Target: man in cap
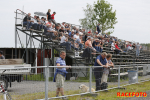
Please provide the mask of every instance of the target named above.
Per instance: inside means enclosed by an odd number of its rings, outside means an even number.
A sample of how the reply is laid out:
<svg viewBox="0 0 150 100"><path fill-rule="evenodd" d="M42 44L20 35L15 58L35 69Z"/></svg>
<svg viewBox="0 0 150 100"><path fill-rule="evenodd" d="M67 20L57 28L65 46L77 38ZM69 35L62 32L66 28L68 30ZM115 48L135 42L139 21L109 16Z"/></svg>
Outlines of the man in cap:
<svg viewBox="0 0 150 100"><path fill-rule="evenodd" d="M92 45L96 50L97 52L101 52L101 47L100 46L99 39L95 39L95 41L93 41Z"/></svg>
<svg viewBox="0 0 150 100"><path fill-rule="evenodd" d="M43 35L46 35L49 39L47 40L52 40L52 39L54 35L54 33L57 33L57 31L52 30L51 25L52 24L46 24L48 25L44 28L44 32Z"/></svg>
<svg viewBox="0 0 150 100"><path fill-rule="evenodd" d="M3 53L4 52L0 51L0 59L5 59L5 56L4 58Z"/></svg>
<svg viewBox="0 0 150 100"><path fill-rule="evenodd" d="M66 46L67 53L69 51L71 51L71 44L72 43L68 42L68 32L64 33L65 35L61 37L60 46Z"/></svg>

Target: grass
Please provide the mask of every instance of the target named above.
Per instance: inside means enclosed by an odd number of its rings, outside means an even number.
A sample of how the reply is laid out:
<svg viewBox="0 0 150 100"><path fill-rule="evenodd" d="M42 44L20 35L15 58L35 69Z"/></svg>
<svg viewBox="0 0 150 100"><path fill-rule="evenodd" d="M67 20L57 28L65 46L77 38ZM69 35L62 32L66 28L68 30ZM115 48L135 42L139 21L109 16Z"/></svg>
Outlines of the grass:
<svg viewBox="0 0 150 100"><path fill-rule="evenodd" d="M144 92L150 90L150 81L146 82L133 85L128 86L124 87L126 88L125 90L121 89L116 89L110 90L107 92L105 91L97 93L100 94L96 97L92 97L89 95L88 94L84 96L79 96L69 97L69 100L86 100L88 97L88 100L90 99L97 100L121 100L126 98L124 97L117 97L117 92L122 92L120 93L125 92L123 93L128 92ZM43 99L45 95L44 92L39 92L41 93L23 94L25 95L12 95L11 93L11 95L13 99L14 100L30 100L39 99ZM65 91L65 93L66 95L71 94L78 94L79 92L79 90L75 90L77 91ZM49 92L49 97L55 97L55 91ZM3 100L2 96L0 96L0 100ZM59 100L58 98L57 100Z"/></svg>

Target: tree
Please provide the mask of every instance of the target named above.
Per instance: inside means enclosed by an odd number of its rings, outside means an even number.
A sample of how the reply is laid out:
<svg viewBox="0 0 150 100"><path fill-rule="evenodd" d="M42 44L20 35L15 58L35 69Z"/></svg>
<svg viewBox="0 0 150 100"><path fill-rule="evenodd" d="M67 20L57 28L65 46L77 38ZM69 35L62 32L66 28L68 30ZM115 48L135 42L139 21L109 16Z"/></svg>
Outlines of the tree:
<svg viewBox="0 0 150 100"><path fill-rule="evenodd" d="M92 6L93 5L87 4L86 9L83 8L84 14L85 14L85 18L81 19L79 19L81 25L85 28L94 29L95 26L92 25L94 24L92 18L94 14L94 10Z"/></svg>
<svg viewBox="0 0 150 100"><path fill-rule="evenodd" d="M87 9L84 9L84 12L86 17L84 19L80 19L80 22L83 27L86 26L89 28L93 29L94 30L96 29L96 25L99 23L100 23L100 27L103 34L106 30L107 31L111 29L114 29L114 25L117 23L116 19L117 21L116 14L116 10L114 11L112 11L112 5L104 0L97 0L97 2L94 2L93 6L89 6L89 4L87 5ZM108 32L111 33L113 32ZM90 16L87 16L88 15Z"/></svg>

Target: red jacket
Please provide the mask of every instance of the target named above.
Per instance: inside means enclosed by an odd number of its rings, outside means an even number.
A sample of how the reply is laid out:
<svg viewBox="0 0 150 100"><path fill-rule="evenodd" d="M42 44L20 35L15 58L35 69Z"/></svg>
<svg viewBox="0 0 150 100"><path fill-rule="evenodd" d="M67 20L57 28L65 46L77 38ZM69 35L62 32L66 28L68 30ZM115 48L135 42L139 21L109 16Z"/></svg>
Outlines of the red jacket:
<svg viewBox="0 0 150 100"><path fill-rule="evenodd" d="M120 50L121 49L117 46L119 45L115 45L116 48Z"/></svg>
<svg viewBox="0 0 150 100"><path fill-rule="evenodd" d="M51 17L51 19L54 19L54 14L52 14Z"/></svg>

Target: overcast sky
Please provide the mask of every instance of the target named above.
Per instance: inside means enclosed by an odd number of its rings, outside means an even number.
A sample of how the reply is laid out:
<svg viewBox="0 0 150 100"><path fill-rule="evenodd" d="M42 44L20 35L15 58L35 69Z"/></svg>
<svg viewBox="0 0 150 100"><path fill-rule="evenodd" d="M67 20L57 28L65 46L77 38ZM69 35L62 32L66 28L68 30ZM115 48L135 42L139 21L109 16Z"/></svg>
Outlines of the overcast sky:
<svg viewBox="0 0 150 100"><path fill-rule="evenodd" d="M15 18L14 20L15 15L14 11L17 9L22 9L24 5L24 12L26 12L26 13L30 12L33 17L33 13L37 11L44 12L46 13L48 9L52 9L51 10L56 12L55 20L58 22L66 22L79 25L79 19L84 18L84 15L83 8L85 8L87 3L92 4L97 0L1 0L0 9L0 23L1 21L0 30L0 47L14 47L15 39L14 41L14 36L15 28L14 30L15 24ZM125 40L134 41L142 43L150 43L150 0L107 0L109 3L113 5L113 10L116 10L117 18L118 23L115 25L115 29L113 34L112 35Z"/></svg>

